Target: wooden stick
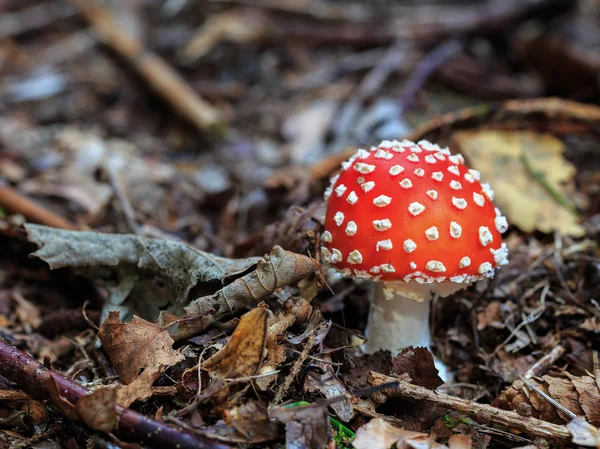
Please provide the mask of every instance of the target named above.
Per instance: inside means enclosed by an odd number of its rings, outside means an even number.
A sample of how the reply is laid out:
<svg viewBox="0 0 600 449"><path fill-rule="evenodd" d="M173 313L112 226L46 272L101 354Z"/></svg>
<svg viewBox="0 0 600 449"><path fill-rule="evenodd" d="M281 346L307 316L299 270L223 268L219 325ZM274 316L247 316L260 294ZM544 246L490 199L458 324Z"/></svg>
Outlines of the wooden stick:
<svg viewBox="0 0 600 449"><path fill-rule="evenodd" d="M529 434L529 435L567 442L571 442L571 434L566 426L554 424L549 422L534 418L520 415L516 412L503 410L486 404L482 404L468 400L444 394L378 373L371 371L369 375L369 383L374 386L395 381L399 384L396 388L384 390L383 394L389 397L400 397L413 400L429 402L441 407L456 410L466 414L476 419L502 425L508 428Z"/></svg>
<svg viewBox="0 0 600 449"><path fill-rule="evenodd" d="M566 349L563 345L558 345L536 362L527 370L523 376L526 379L530 379L534 377L540 376L546 373L551 366L565 354Z"/></svg>
<svg viewBox="0 0 600 449"><path fill-rule="evenodd" d="M0 339L0 375L17 384L28 393L38 398L49 400L56 410L62 414L74 419L78 418L75 405L82 397L89 395L91 391L86 388L50 369L25 353L13 347ZM119 417L118 430L121 437L145 446L161 449L232 449L230 446L178 428L172 427L116 404L116 411Z"/></svg>
<svg viewBox="0 0 600 449"><path fill-rule="evenodd" d="M155 92L161 96L175 109L192 123L202 132L212 131L221 132L225 130L225 123L219 111L200 97L184 79L169 65L160 57L144 48L141 42L126 32L106 9L88 0L70 0L89 22L101 41L112 48L119 54L130 62L137 72L150 86Z"/></svg>
<svg viewBox="0 0 600 449"><path fill-rule="evenodd" d="M0 181L0 207L24 216L30 221L52 227L76 231L77 227L69 221L36 202L26 197L10 186Z"/></svg>

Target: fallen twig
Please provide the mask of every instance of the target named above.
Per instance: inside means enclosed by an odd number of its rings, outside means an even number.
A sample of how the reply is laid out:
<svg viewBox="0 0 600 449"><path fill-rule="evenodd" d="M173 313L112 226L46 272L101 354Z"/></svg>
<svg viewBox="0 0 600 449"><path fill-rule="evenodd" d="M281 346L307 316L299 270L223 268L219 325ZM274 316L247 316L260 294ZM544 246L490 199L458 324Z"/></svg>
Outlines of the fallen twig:
<svg viewBox="0 0 600 449"><path fill-rule="evenodd" d="M516 430L534 436L563 441L571 441L571 435L566 426L559 425L538 419L520 415L515 412L503 410L486 404L482 404L468 400L436 392L398 379L396 388L387 390L382 393L387 397L400 397L413 400L430 402L438 406L459 411L481 421L503 425L510 429ZM369 375L369 383L374 386L396 380L391 377L371 371Z"/></svg>
<svg viewBox="0 0 600 449"><path fill-rule="evenodd" d="M563 345L559 345L554 347L550 352L546 354L528 369L523 376L526 379L530 379L545 374L548 369L558 360L566 353L566 349Z"/></svg>
<svg viewBox="0 0 600 449"><path fill-rule="evenodd" d="M178 73L160 57L144 48L141 42L125 32L124 28L119 26L115 18L105 9L89 0L70 0L74 5L78 7L83 16L89 21L97 35L103 42L129 61L143 79L176 110L189 120L202 132L214 130L219 131L224 127L224 121L219 111L200 97Z"/></svg>
<svg viewBox="0 0 600 449"><path fill-rule="evenodd" d="M76 229L76 226L66 219L60 216L51 210L32 200L24 196L7 184L0 181L0 207L12 212L20 214L29 220L37 223L56 228L71 230Z"/></svg>
<svg viewBox="0 0 600 449"><path fill-rule="evenodd" d="M600 121L600 108L594 105L587 104L555 98L538 98L523 100L510 100L495 104L469 107L442 115L419 126L404 137L415 142L424 139L440 142L446 138L449 129L454 131L476 127L485 124L487 128L500 129L514 127L514 123L520 123L523 128L523 122L531 122L531 128L551 131L553 135L560 135L581 133L586 134L598 134L598 125Z"/></svg>
<svg viewBox="0 0 600 449"><path fill-rule="evenodd" d="M272 405L277 405L283 398L293 381L299 373L301 368L309 353L316 341L318 336L317 328L315 326L315 331L309 336L302 351L293 364L289 374L288 374L279 388L272 402ZM320 313L315 313L314 318L310 321L314 323L321 319Z"/></svg>
<svg viewBox="0 0 600 449"><path fill-rule="evenodd" d="M436 69L461 52L464 46L462 41L455 39L451 39L440 44L434 48L421 59L405 83L402 89L402 93L399 100L403 110L408 109L412 104L416 95L429 79Z"/></svg>
<svg viewBox="0 0 600 449"><path fill-rule="evenodd" d="M438 4L428 7L422 4L418 9L398 1L385 5L385 17L368 12L376 10L370 2L362 4L355 2L352 8L345 7L343 2L336 8L333 2L304 2L263 1L258 4L253 0L215 0L244 5L252 5L253 9L247 8L232 25L227 25L233 30L243 27L248 20L248 15L254 16L254 40L264 42L300 41L305 45L329 45L334 44L352 46L388 45L400 38L418 45L430 45L460 35L487 35L505 32L505 30L532 18L549 19L565 12L574 7L575 0L530 0L510 3L487 0L472 6L445 4L441 12ZM321 19L329 18L335 20L306 20L311 16ZM357 16L368 21L361 23L357 21Z"/></svg>
<svg viewBox="0 0 600 449"><path fill-rule="evenodd" d="M57 411L71 419L80 419L75 405L79 400L92 392L88 389L70 380L40 363L25 353L0 340L0 374L20 386L27 392L33 396L49 400ZM120 437L127 439L148 447L182 449L232 449L227 445L212 441L187 431L172 427L116 404L115 409L118 416L118 423L117 427Z"/></svg>

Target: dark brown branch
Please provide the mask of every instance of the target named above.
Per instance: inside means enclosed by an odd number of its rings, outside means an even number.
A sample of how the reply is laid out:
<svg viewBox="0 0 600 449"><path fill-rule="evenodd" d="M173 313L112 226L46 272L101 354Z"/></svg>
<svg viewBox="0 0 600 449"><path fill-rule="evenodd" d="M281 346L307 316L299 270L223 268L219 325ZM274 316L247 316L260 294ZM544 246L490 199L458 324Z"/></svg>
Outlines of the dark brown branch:
<svg viewBox="0 0 600 449"><path fill-rule="evenodd" d="M37 398L49 400L55 409L63 415L73 419L78 419L75 404L83 397L91 393L88 389L66 378L55 371L49 369L25 353L13 347L0 339L0 375L15 383L28 393ZM172 427L126 408L116 405L116 411L119 417L118 428L119 436L124 439L137 442L142 445L155 448L192 449L232 449L228 445L210 440L190 432Z"/></svg>

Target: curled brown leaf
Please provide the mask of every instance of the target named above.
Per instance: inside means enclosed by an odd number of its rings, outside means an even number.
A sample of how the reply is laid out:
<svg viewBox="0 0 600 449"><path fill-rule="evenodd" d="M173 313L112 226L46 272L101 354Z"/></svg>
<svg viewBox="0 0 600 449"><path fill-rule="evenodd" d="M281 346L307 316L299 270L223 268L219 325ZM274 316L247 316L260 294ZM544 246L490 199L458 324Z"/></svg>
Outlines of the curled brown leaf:
<svg viewBox="0 0 600 449"><path fill-rule="evenodd" d="M183 360L183 356L176 351L172 349L173 341L166 329L162 329L155 324L134 316L130 323L122 323L118 312L111 312L101 327L98 335L122 382L128 384L134 381L138 376L141 370L146 369L159 370L164 367L173 365Z"/></svg>

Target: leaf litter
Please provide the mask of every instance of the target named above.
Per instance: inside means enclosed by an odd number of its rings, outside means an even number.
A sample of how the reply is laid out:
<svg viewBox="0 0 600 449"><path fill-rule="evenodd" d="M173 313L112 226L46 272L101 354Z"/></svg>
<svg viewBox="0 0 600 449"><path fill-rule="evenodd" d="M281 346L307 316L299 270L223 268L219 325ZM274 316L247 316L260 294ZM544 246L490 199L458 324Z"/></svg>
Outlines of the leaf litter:
<svg viewBox="0 0 600 449"><path fill-rule="evenodd" d="M6 17L15 24L0 45L4 71L0 91L23 90L20 78L45 83L52 77L30 75L43 62L67 84L43 97L11 97L11 107L0 118L0 344L9 343L45 362L35 373L50 380L32 390L30 375L15 376L12 368L39 363L22 357L0 366L0 445L82 447L185 446L219 448L249 445L280 448L425 447L451 448L574 445L598 446L598 249L600 201L597 130L600 119L593 59L581 62L580 54L593 55L581 40L600 36L586 2L508 2L503 8L433 4L434 17L426 17L403 5L338 5L330 1L245 5L207 5L193 11L187 2L167 2L160 11L143 1L122 5L94 5L78 0L70 14L81 12L104 45L81 33L78 22L67 19L59 28L26 20L48 5L12 5ZM327 273L316 261L324 209L321 193L347 155L382 138L401 139L406 131L411 140L427 139L465 153L471 165L489 180L512 226L507 238L512 262L489 284L482 283L436 303L432 314L433 352L453 368L454 382L440 384L429 350L409 347L392 358L389 353L362 355L370 286ZM533 38L525 29L530 18L542 17L543 38ZM210 117L228 121L229 136L206 125ZM564 33L582 20L585 16L586 33ZM564 68L574 61L581 70L557 73L557 59ZM348 122L342 104L351 105L356 124ZM125 43L131 43L149 57L139 59ZM26 220L72 229L64 231L33 224ZM563 98L526 98L559 93ZM162 430L150 438L145 426ZM494 41L483 30L497 32ZM453 40L457 32L469 38Z"/></svg>

